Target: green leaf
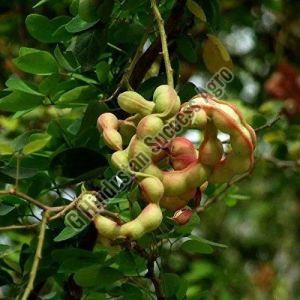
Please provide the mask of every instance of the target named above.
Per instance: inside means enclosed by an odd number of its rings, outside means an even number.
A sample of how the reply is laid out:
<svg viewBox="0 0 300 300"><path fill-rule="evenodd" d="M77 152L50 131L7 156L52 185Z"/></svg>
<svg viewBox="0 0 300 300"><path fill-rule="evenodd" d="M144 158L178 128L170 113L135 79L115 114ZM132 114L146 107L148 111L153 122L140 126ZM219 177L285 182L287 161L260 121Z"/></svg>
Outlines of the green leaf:
<svg viewBox="0 0 300 300"><path fill-rule="evenodd" d="M181 279L177 274L169 273L164 273L162 276L162 286L165 294L167 298L168 298L176 294L180 286Z"/></svg>
<svg viewBox="0 0 300 300"><path fill-rule="evenodd" d="M204 12L201 6L196 2L192 0L188 0L187 3L187 7L191 13L197 17L200 21L205 22L206 22L206 17Z"/></svg>
<svg viewBox="0 0 300 300"><path fill-rule="evenodd" d="M213 248L209 245L198 240L192 239L194 240L189 240L185 242L181 245L181 249L189 253L195 253L206 254L210 254L214 252Z"/></svg>
<svg viewBox="0 0 300 300"><path fill-rule="evenodd" d="M74 278L75 282L79 285L83 287L91 287L96 286L100 289L103 288L107 289L108 288L117 281L123 277L123 274L117 270L109 267L106 267L102 268L98 265L93 265L93 266L85 268L82 269L75 273Z"/></svg>
<svg viewBox="0 0 300 300"><path fill-rule="evenodd" d="M26 19L25 22L27 29L32 37L33 37L39 41L45 43L55 43L63 41L66 41L73 36L67 32L63 26L70 21L70 17L64 16L59 16L51 20L50 20L45 16L37 14L29 14Z"/></svg>
<svg viewBox="0 0 300 300"><path fill-rule="evenodd" d="M54 239L55 242L60 242L71 238L77 235L79 232L75 230L71 227L65 227Z"/></svg>
<svg viewBox="0 0 300 300"><path fill-rule="evenodd" d="M59 46L57 46L54 51L54 54L57 61L60 66L64 69L70 72L73 72L79 68L79 66L75 59L71 60L69 56L68 58L67 55L64 55L61 50Z"/></svg>
<svg viewBox="0 0 300 300"><path fill-rule="evenodd" d="M0 155L10 155L14 153L14 148L10 142L6 141L0 141Z"/></svg>
<svg viewBox="0 0 300 300"><path fill-rule="evenodd" d="M0 206L0 216L4 216L8 214L16 208L15 206L11 206L7 205L1 203Z"/></svg>
<svg viewBox="0 0 300 300"><path fill-rule="evenodd" d="M0 109L5 111L14 112L31 109L36 107L42 104L43 98L39 96L26 93L18 91L15 91L0 99Z"/></svg>
<svg viewBox="0 0 300 300"><path fill-rule="evenodd" d="M14 91L18 91L30 94L39 96L43 96L44 95L40 93L29 83L27 83L19 78L14 76L11 76L5 83L9 90Z"/></svg>
<svg viewBox="0 0 300 300"><path fill-rule="evenodd" d="M10 249L10 246L2 244L0 244L0 253L1 255L6 252L6 251Z"/></svg>
<svg viewBox="0 0 300 300"><path fill-rule="evenodd" d="M88 29L94 26L97 22L98 21L92 22L87 22L82 19L81 19L79 15L77 15L65 25L66 30L71 33L77 33Z"/></svg>
<svg viewBox="0 0 300 300"><path fill-rule="evenodd" d="M97 77L99 81L101 84L107 82L109 77L109 73L110 67L108 63L104 61L100 62L96 65L96 71Z"/></svg>
<svg viewBox="0 0 300 300"><path fill-rule="evenodd" d="M58 105L61 107L80 106L85 105L90 101L94 100L97 96L97 90L93 87L87 85L85 86L80 86L73 89L67 92L62 95L61 96L56 103Z"/></svg>
<svg viewBox="0 0 300 300"><path fill-rule="evenodd" d="M29 140L29 143L24 146L23 151L22 151L24 155L28 155L30 154L38 151L45 147L51 139L51 138L52 137L47 134L41 134L37 133L32 135Z"/></svg>
<svg viewBox="0 0 300 300"><path fill-rule="evenodd" d="M182 56L184 58L189 62L192 63L196 63L198 58L197 54L195 50L195 46L193 43L192 39L186 36L182 36L177 39L176 42L178 50L178 51Z"/></svg>
<svg viewBox="0 0 300 300"><path fill-rule="evenodd" d="M105 294L97 292L92 292L90 293L89 293L85 299L88 300L105 300L107 299L105 295Z"/></svg>
<svg viewBox="0 0 300 300"><path fill-rule="evenodd" d="M20 52L20 56L17 58L13 60L14 64L21 70L28 73L39 75L47 75L58 72L58 67L56 62L54 58L49 52L40 50L35 51L32 53L26 54L22 54L25 52L21 50Z"/></svg>

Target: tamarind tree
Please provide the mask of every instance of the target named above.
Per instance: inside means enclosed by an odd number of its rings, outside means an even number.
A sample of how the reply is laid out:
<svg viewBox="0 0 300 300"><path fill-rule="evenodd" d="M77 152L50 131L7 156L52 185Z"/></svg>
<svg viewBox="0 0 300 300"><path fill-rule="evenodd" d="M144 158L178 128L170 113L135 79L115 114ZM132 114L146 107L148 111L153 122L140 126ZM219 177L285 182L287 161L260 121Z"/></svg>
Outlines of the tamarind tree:
<svg viewBox="0 0 300 300"><path fill-rule="evenodd" d="M215 202L229 210L240 200L250 197L250 205L253 198L254 178L264 177L264 166L285 169L286 173L268 175L299 179L299 129L297 112L277 101L263 102L267 96L247 94L246 82L250 73L265 80L272 63L276 65L285 55L293 60L295 51L292 45L287 53L278 44L271 57L266 55L264 65L256 61L261 58L260 46L251 55L233 37L234 24L262 22L259 34L265 38L271 35L265 23L284 11L272 1L264 1L263 5L250 1L252 13L248 12L247 1L158 0L124 1L99 0L35 1L12 1L11 6L21 13L17 26L21 41L4 41L5 47L12 48L5 57L5 83L0 93L0 296L11 299L241 299L242 293L232 296L225 272L214 272L209 263L199 263L203 256L216 252L222 256L228 246L218 234L209 239L210 213L219 233L224 213L214 219ZM271 96L299 100L297 92L278 90L278 74L267 81L266 90ZM208 287L196 284L208 275L221 285L210 292ZM293 16L293 5L287 1L285 9ZM240 10L248 18L234 19ZM245 195L238 187L243 180ZM281 23L283 35L288 26ZM183 259L182 268L176 269Z"/></svg>

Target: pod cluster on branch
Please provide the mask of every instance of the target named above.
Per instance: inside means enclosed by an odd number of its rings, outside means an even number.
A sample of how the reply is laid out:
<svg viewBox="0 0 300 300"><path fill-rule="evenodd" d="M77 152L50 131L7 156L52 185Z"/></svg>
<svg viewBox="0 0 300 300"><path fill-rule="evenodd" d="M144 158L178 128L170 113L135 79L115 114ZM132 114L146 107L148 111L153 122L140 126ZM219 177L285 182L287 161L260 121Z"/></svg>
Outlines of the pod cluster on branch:
<svg viewBox="0 0 300 300"><path fill-rule="evenodd" d="M113 240L119 238L128 238L137 239L147 232L155 230L160 224L163 217L162 208L175 212L173 219L177 224L185 224L191 216L191 212L185 209L190 200L194 199L210 183L227 183L235 176L250 171L253 165L256 140L255 132L247 123L235 105L219 100L209 94L203 93L196 96L188 102L182 104L175 90L167 85L160 85L154 92L153 101L149 101L134 91L128 91L119 95L118 100L119 107L132 116L124 120L119 120L111 113L101 114L98 119L98 127L107 146L115 151L111 157L112 166L119 170L123 170L134 176L146 205L139 216L127 223L121 224L106 216L98 215L93 219L100 236ZM201 144L198 149L183 135L186 129L199 129L203 135ZM227 134L230 138L225 151L222 143L218 137L220 132ZM138 169L134 162L142 155L147 163Z"/></svg>

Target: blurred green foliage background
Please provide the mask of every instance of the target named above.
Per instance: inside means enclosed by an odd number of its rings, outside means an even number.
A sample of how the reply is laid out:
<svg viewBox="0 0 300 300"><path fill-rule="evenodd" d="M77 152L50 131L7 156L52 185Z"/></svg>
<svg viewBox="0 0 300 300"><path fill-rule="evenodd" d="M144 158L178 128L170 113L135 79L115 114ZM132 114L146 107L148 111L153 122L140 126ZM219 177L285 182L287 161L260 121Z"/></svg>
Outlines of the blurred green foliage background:
<svg viewBox="0 0 300 300"><path fill-rule="evenodd" d="M236 102L243 110L251 124L257 129L281 114L281 119L271 126L258 132L258 146L256 152L256 165L251 176L236 186L231 187L218 201L200 216L200 225L195 227L193 233L213 242L225 244L228 248L216 248L213 253L187 254L174 244L171 253L167 247L161 259L161 269L168 273L175 273L188 282L187 299L256 299L260 300L269 299L287 300L300 298L300 177L299 169L300 151L300 36L299 1L285 0L242 1L232 0L220 0L220 15L207 16L208 21L217 18L211 24L214 33L220 37L230 54L234 64L235 80L226 87L226 98ZM20 47L38 48L53 52L56 44L44 43L33 38L25 27L25 18L32 12L45 15L50 19L62 15L70 15L69 8L70 1L49 1L33 10L33 6L37 1L22 0L0 1L0 88L5 90L5 83L12 73L23 79L29 79L40 84L40 78L22 72L14 64L12 60L17 57ZM202 43L205 36L202 25L196 22L189 24L191 16L186 14L187 29L176 36L171 51L178 78L177 82L181 95L193 95L196 87L202 89L210 76L201 58ZM105 96L114 90L127 60L134 52L132 44L141 35L138 29L129 28L129 15L146 15L145 1L134 1L115 1L128 7L115 19L118 25L110 41L111 46L102 56L108 55L113 61L109 66L110 74L98 87ZM23 132L34 129L53 131L47 126L57 112L50 106L37 108L19 119L13 112L1 111L0 122L1 142L13 139ZM66 113L62 109L61 116L62 125L71 136L79 126L75 121L84 114L80 108ZM29 242L29 234L16 233L0 234L1 243L13 241L14 248ZM148 96L161 79L148 72L148 81L139 86L139 91ZM25 182L37 185L44 181L42 177L24 178ZM218 187L212 187L205 192L204 199L214 195ZM0 215L1 222L6 226L13 217ZM167 14L174 1L162 1ZM89 146L98 147L98 141L91 140ZM82 132L84 138L97 131ZM57 139L51 146L57 148L61 140ZM3 178L11 174L1 173L1 179L5 182ZM81 74L90 75L90 70ZM125 41L117 40L123 36ZM30 160L24 163L30 166ZM122 18L126 21L123 25Z"/></svg>

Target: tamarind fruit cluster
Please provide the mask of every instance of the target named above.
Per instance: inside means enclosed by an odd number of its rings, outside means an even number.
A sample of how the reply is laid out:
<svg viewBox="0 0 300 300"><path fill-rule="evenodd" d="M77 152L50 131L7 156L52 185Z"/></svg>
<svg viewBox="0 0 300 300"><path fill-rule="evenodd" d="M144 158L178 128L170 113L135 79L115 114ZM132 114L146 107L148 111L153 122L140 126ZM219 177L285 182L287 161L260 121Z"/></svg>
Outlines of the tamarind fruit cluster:
<svg viewBox="0 0 300 300"><path fill-rule="evenodd" d="M146 206L137 218L123 225L105 216L97 215L94 219L95 225L101 236L113 240L119 238L128 238L137 239L147 232L155 230L160 224L163 217L161 208L176 212L174 216L174 221L179 224L185 224L191 216L191 212L185 208L189 201L195 197L200 190L204 190L208 183L222 183L230 181L235 175L242 174L251 170L254 161L253 157L256 141L255 132L247 123L235 105L219 100L209 94L203 93L196 96L188 102L181 105L180 100L175 90L167 85L161 85L155 89L152 102L133 91L127 91L118 95L119 108L132 115L124 120L119 120L111 113L104 113L99 116L97 123L106 145L114 151L111 157L112 166L117 170L125 170L135 178ZM203 137L200 147L196 149L193 143L183 136L178 136L186 130L191 128L201 130ZM230 135L229 151L225 152L222 143L218 138L219 131ZM142 168L135 163L142 157L145 163Z"/></svg>

